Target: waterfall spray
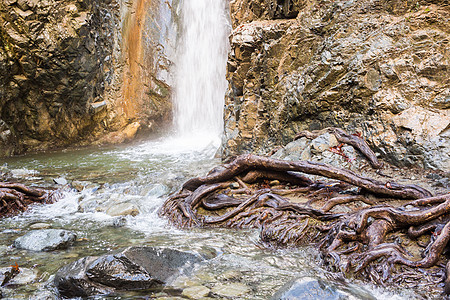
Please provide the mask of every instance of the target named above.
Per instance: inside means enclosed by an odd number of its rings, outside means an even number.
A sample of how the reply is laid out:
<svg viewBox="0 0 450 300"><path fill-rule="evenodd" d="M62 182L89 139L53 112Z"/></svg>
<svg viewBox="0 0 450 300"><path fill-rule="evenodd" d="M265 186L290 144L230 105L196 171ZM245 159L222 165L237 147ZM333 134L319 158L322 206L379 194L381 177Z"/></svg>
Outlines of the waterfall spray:
<svg viewBox="0 0 450 300"><path fill-rule="evenodd" d="M212 140L220 140L220 136L223 130L223 113L224 97L227 86L226 77L226 69L227 53L229 48L228 41L229 25L226 6L228 1L220 0L183 0L181 4L181 38L177 51L175 75L174 108L174 121L177 134L183 137L200 137Z"/></svg>

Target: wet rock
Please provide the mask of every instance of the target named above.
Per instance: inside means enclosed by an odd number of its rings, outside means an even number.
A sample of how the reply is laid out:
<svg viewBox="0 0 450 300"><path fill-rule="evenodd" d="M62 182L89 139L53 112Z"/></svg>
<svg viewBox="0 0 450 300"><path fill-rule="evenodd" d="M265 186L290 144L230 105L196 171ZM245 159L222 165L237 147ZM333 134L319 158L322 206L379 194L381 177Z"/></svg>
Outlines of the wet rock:
<svg viewBox="0 0 450 300"><path fill-rule="evenodd" d="M64 230L54 229L44 229L42 230L36 230L29 232L23 236L20 237L15 240L13 245L15 248L28 250L35 251L51 251L61 249L66 249L73 244L76 238L76 234L72 232Z"/></svg>
<svg viewBox="0 0 450 300"><path fill-rule="evenodd" d="M116 290L133 290L144 289L169 283L178 276L189 273L196 263L200 263L203 259L199 256L191 253L170 249L163 249L148 247L131 247L122 251L97 257L89 257L81 259L60 269L55 276L54 282L61 295L65 297L75 297L79 296L83 297L103 293L110 293Z"/></svg>
<svg viewBox="0 0 450 300"><path fill-rule="evenodd" d="M71 182L72 189L73 188L80 192L86 189L88 189L92 191L93 192L99 189L100 187L100 185L87 181L86 181L75 180Z"/></svg>
<svg viewBox="0 0 450 300"><path fill-rule="evenodd" d="M29 226L29 228L33 230L42 229L48 229L52 226L50 224L46 223L35 223Z"/></svg>
<svg viewBox="0 0 450 300"><path fill-rule="evenodd" d="M228 297L232 298L233 297L238 297L247 294L250 290L250 288L244 284L240 283L229 283L231 284L218 285L214 286L211 291L213 293L219 296L224 297Z"/></svg>
<svg viewBox="0 0 450 300"><path fill-rule="evenodd" d="M33 170L23 169L14 169L10 171L10 172L13 177L20 178L25 178L34 176L37 172Z"/></svg>
<svg viewBox="0 0 450 300"><path fill-rule="evenodd" d="M182 295L190 299L199 299L208 296L210 292L210 289L204 286L194 286L186 288L185 288L182 293Z"/></svg>
<svg viewBox="0 0 450 300"><path fill-rule="evenodd" d="M98 294L106 294L112 292L114 289L99 285L89 280L86 275L86 267L92 262L96 260L96 257L85 257L63 267L55 274L54 283L58 290L61 296L69 298L80 297L85 297Z"/></svg>
<svg viewBox="0 0 450 300"><path fill-rule="evenodd" d="M6 284L11 286L18 285L25 285L29 284L33 282L37 279L37 271L27 268L23 268L19 266L20 272L10 280L10 281ZM11 267L7 267L5 268L0 268L0 283L3 282L5 276L5 272L9 272L11 269Z"/></svg>
<svg viewBox="0 0 450 300"><path fill-rule="evenodd" d="M297 279L289 283L284 286L278 291L275 294L271 299L274 300L301 300L305 299L314 300L341 300L348 299L348 295L340 291L333 287L326 284L322 281L312 278L305 278Z"/></svg>
<svg viewBox="0 0 450 300"><path fill-rule="evenodd" d="M126 203L122 203L116 204L110 207L106 210L106 213L111 216L124 216L128 215L135 216L139 214L139 210L135 204L130 203L124 202Z"/></svg>
<svg viewBox="0 0 450 300"><path fill-rule="evenodd" d="M60 178L55 178L54 177L53 182L59 185L64 185L68 184L68 181L63 177L58 177Z"/></svg>

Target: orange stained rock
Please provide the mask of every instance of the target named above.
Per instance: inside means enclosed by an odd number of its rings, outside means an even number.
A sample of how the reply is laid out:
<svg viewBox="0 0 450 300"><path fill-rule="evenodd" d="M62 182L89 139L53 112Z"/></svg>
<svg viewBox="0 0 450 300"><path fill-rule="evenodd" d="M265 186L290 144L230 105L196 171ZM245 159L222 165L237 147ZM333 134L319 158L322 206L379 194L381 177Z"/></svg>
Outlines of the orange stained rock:
<svg viewBox="0 0 450 300"><path fill-rule="evenodd" d="M126 65L123 74L123 100L122 104L123 112L128 119L133 119L138 113L141 106L144 91L143 87L144 85L142 77L143 77L144 56L143 35L145 28L147 10L152 2L152 0L136 0L130 12L129 12L127 21L125 25L123 44Z"/></svg>

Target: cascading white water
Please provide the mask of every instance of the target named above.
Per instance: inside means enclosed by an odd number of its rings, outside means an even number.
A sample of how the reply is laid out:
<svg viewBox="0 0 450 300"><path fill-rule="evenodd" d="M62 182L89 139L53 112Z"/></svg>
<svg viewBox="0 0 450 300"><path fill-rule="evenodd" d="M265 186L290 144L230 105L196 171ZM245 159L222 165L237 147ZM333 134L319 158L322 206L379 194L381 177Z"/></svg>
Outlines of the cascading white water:
<svg viewBox="0 0 450 300"><path fill-rule="evenodd" d="M226 69L227 53L229 48L228 41L228 36L230 28L226 12L227 0L181 0L181 39L178 45L175 71L174 114L174 121L178 136L214 141L220 141L220 136L223 130L223 113L224 97L227 85L226 78Z"/></svg>

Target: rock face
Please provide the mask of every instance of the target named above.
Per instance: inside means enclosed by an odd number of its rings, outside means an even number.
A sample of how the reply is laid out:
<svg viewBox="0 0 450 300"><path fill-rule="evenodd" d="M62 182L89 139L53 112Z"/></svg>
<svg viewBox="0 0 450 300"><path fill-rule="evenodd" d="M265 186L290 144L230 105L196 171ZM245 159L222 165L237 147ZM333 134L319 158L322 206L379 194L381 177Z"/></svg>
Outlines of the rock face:
<svg viewBox="0 0 450 300"><path fill-rule="evenodd" d="M51 251L59 249L65 249L73 244L76 238L76 234L69 231L57 229L43 229L41 230L34 230L29 232L23 236L17 238L14 242L14 247L20 249L35 251Z"/></svg>
<svg viewBox="0 0 450 300"><path fill-rule="evenodd" d="M255 0L235 0L230 3L232 23L234 29L230 38L232 50L228 62L228 74L229 88L226 96L224 152L230 154L254 151L262 154L277 145L286 145L300 130L313 130L331 126L343 128L350 132L361 132L372 147L385 159L397 165L416 166L446 170L450 170L450 81L448 44L450 7L442 1L402 1L398 0L326 1L283 0L279 1Z"/></svg>
<svg viewBox="0 0 450 300"><path fill-rule="evenodd" d="M60 269L55 276L54 282L62 297L84 297L93 295L110 293L116 290L133 290L146 289L166 284L176 277L190 271L195 264L202 261L201 257L190 253L169 249L161 249L149 247L131 247L114 254L109 254L98 257L86 257L72 263Z"/></svg>
<svg viewBox="0 0 450 300"><path fill-rule="evenodd" d="M27 151L86 144L98 139L100 143L120 142L134 136L139 129L153 130L170 118L169 90L164 73L170 63L166 56L162 34L170 33L171 15L169 7L156 1L139 0L126 3L119 0L100 1L96 0L6 0L0 2L0 156L23 153ZM124 79L148 76L139 91L129 92L135 87ZM141 64L139 72L135 70L137 64ZM147 104L142 101L148 99Z"/></svg>

